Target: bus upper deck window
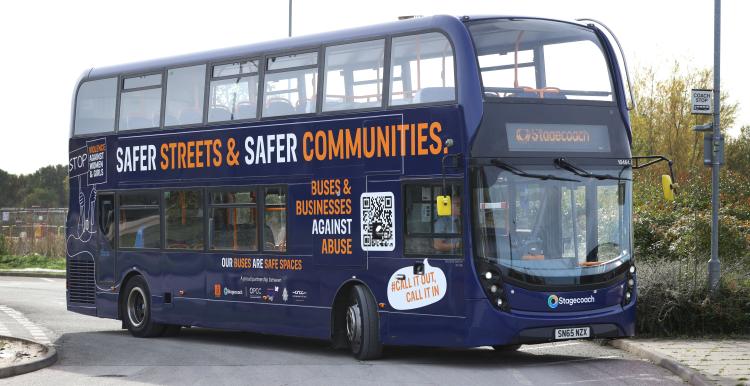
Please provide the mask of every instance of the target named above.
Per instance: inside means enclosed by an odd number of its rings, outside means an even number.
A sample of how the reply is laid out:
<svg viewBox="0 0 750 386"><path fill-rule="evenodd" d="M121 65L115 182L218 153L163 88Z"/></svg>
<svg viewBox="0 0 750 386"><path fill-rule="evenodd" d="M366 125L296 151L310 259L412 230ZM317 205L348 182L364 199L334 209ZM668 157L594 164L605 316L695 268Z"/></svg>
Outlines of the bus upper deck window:
<svg viewBox="0 0 750 386"><path fill-rule="evenodd" d="M269 117L302 114L316 112L316 101L318 77L317 52L307 53L267 58L267 68L264 83L262 116Z"/></svg>
<svg viewBox="0 0 750 386"><path fill-rule="evenodd" d="M203 114L205 82L205 65L199 65L190 67L171 69L167 71L167 84L165 120L165 126L183 125L201 123L203 119Z"/></svg>
<svg viewBox="0 0 750 386"><path fill-rule="evenodd" d="M80 87L76 98L74 132L77 135L108 132L114 131L117 84L117 78L108 78L83 83Z"/></svg>
<svg viewBox="0 0 750 386"><path fill-rule="evenodd" d="M208 122L215 122L256 118L257 114L258 93L259 89L258 60L248 60L213 66L211 74L208 117Z"/></svg>
<svg viewBox="0 0 750 386"><path fill-rule="evenodd" d="M597 36L588 28L568 23L544 20L518 19L494 19L474 22L469 27L475 45L485 96L505 98L568 99L584 100L613 101L612 88L608 66Z"/></svg>
<svg viewBox="0 0 750 386"><path fill-rule="evenodd" d="M119 130L130 130L148 128L159 127L161 114L162 74L153 74L151 75L139 76L124 79L120 103Z"/></svg>
<svg viewBox="0 0 750 386"><path fill-rule="evenodd" d="M392 41L390 87L389 105L401 105L447 101L452 101L456 100L453 49L446 37L440 33L433 32L423 34L398 37L394 37Z"/></svg>
<svg viewBox="0 0 750 386"><path fill-rule="evenodd" d="M325 72L323 111L330 111L376 107L380 107L382 98L385 40L378 40L327 47L325 51Z"/></svg>

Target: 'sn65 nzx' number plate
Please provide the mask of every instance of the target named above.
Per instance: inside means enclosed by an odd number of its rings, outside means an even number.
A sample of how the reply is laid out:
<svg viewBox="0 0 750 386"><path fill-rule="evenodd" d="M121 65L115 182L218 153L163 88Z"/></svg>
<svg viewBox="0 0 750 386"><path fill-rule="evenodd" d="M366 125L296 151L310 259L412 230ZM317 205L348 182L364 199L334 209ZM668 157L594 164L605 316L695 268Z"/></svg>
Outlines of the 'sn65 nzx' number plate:
<svg viewBox="0 0 750 386"><path fill-rule="evenodd" d="M571 339L586 338L590 337L590 327L580 327L576 328L569 328L555 329L554 331L556 340L565 339Z"/></svg>

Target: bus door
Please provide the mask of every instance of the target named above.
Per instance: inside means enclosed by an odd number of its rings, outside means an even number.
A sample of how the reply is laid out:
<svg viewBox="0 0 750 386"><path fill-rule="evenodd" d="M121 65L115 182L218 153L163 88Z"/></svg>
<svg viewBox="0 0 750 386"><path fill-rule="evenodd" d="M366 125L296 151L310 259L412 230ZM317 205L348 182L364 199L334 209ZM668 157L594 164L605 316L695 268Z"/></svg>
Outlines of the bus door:
<svg viewBox="0 0 750 386"><path fill-rule="evenodd" d="M95 230L94 237L97 241L89 244L95 247L94 254L96 262L96 267L97 283L110 284L114 283L115 266L116 258L116 250L114 245L115 239L115 198L113 193L98 193L97 196L95 213L91 217L91 225Z"/></svg>
<svg viewBox="0 0 750 386"><path fill-rule="evenodd" d="M429 345L438 339L448 338L459 344L463 338L464 269L463 252L464 248L463 233L464 222L461 186L460 181L448 181L446 195L451 195L453 206L452 216L438 217L435 204L436 196L444 194L442 184L434 180L368 182L368 189L372 191L393 191L395 199L393 207L395 220L393 229L396 240L395 247L389 252L381 251L368 253L369 271L376 272L382 278L377 301L385 303L388 316L388 340L394 344L406 344Z"/></svg>

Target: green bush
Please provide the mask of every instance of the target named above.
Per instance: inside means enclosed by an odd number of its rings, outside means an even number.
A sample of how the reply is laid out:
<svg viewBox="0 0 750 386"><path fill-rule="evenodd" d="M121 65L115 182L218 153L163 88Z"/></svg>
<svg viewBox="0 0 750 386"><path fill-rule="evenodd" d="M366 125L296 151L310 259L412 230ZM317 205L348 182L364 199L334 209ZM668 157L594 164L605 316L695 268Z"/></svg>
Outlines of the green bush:
<svg viewBox="0 0 750 386"><path fill-rule="evenodd" d="M647 262L639 264L638 282L637 326L638 334L650 336L698 336L750 334L750 275L747 270L737 265L724 265L722 281L716 295L712 297L708 295L707 280L707 265L708 257L704 256L699 258L691 257L671 262Z"/></svg>
<svg viewBox="0 0 750 386"><path fill-rule="evenodd" d="M722 280L716 296L710 297L707 285L707 265L711 250L711 188L710 173L703 170L679 178L680 187L675 201L670 203L662 199L658 176L646 174L636 175L634 186L634 250L639 271L637 328L639 334L657 336L750 334L750 178L747 174L724 170L721 176L721 198L719 244L719 254L722 265Z"/></svg>
<svg viewBox="0 0 750 386"><path fill-rule="evenodd" d="M710 174L703 172L683 177L675 201L670 203L661 199L661 190L656 181L656 175L643 175L637 177L634 186L634 253L640 261L676 261L692 256L710 255L711 233L711 187ZM723 262L736 263L750 269L750 176L725 170L721 177L721 199L719 245L720 255Z"/></svg>
<svg viewBox="0 0 750 386"><path fill-rule="evenodd" d="M9 253L9 246L5 236L4 235L0 235L0 255L4 255Z"/></svg>

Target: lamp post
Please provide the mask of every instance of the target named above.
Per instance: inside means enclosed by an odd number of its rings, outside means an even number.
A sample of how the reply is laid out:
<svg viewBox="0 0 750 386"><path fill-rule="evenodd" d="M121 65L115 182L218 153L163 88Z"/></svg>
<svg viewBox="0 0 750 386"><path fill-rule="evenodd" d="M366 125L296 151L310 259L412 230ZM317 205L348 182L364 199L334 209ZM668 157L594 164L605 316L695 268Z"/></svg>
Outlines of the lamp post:
<svg viewBox="0 0 750 386"><path fill-rule="evenodd" d="M711 256L708 266L708 282L712 295L717 290L720 280L720 263L718 254L719 242L719 185L720 159L719 154L722 140L720 127L720 48L721 0L715 0L714 35L714 67L713 71L714 77L713 119L712 152L712 222L711 245Z"/></svg>
<svg viewBox="0 0 750 386"><path fill-rule="evenodd" d="M289 5L288 24L288 37L291 37L292 35L292 0L289 0Z"/></svg>

